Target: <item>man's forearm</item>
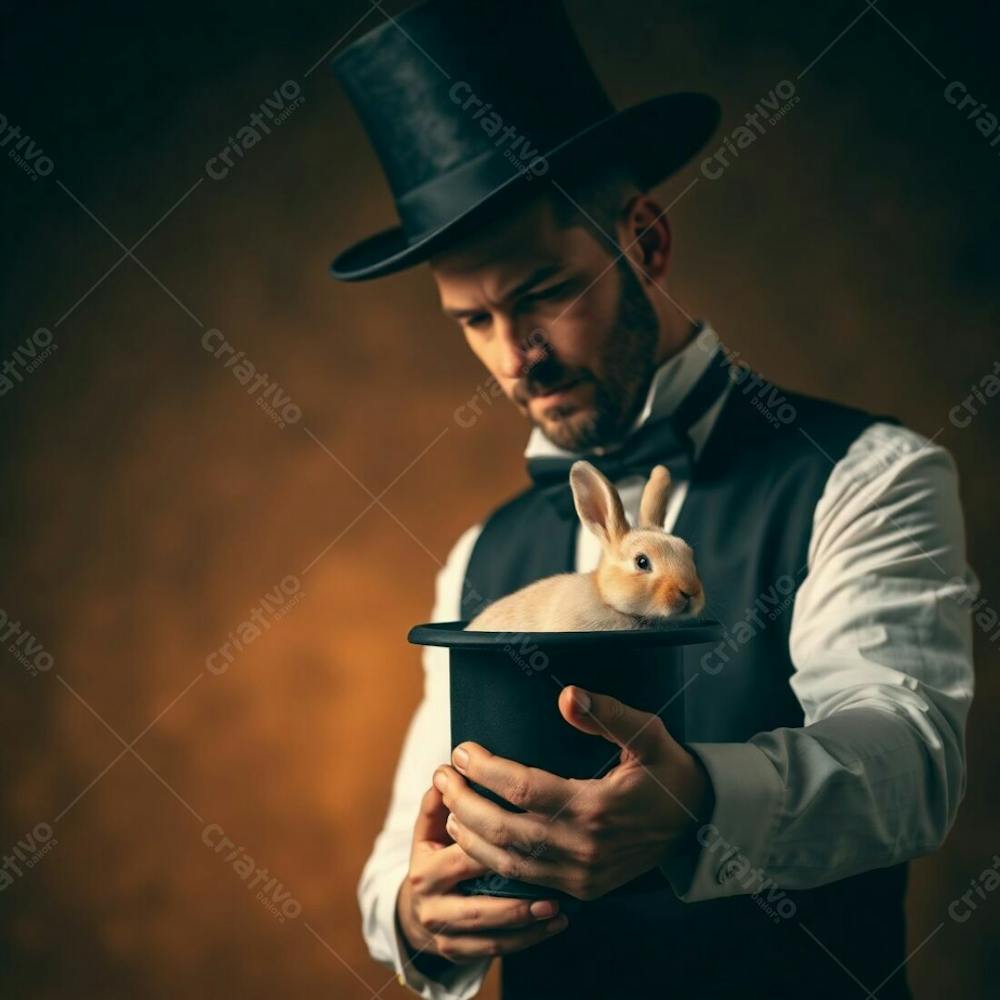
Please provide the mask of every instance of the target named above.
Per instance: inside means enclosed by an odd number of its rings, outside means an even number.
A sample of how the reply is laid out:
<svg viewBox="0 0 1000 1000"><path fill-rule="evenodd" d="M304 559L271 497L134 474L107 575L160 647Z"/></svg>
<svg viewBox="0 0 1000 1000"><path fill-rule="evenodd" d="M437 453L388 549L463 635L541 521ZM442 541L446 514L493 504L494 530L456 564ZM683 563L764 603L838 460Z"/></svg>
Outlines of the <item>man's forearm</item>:
<svg viewBox="0 0 1000 1000"><path fill-rule="evenodd" d="M711 777L717 801L698 833L700 848L697 858L674 857L660 866L680 897L690 901L758 891L764 878L785 889L808 888L877 867L888 866L939 847L953 821L965 787L964 727L973 692L972 640L968 609L978 590L978 580L965 561L963 525L956 470L949 453L916 433L890 424L875 424L862 434L832 471L815 515L806 576L796 592L788 645L795 671L789 680L807 724L761 732L745 743L691 743Z"/></svg>
<svg viewBox="0 0 1000 1000"><path fill-rule="evenodd" d="M660 867L682 899L692 901L758 892L766 883L787 889L805 889L874 868L890 865L938 848L952 823L964 786L963 755L958 735L931 709L924 718L910 718L890 709L861 703L808 726L763 733L744 744L691 744L691 749L707 767L716 795L715 805L695 833L698 854L675 855Z"/></svg>

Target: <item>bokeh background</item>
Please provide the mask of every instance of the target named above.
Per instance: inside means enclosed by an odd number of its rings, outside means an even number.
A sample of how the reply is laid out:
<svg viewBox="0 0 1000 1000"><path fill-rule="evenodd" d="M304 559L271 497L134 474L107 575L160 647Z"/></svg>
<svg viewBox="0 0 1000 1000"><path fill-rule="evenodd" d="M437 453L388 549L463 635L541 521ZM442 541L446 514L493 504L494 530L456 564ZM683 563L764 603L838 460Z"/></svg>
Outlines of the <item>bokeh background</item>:
<svg viewBox="0 0 1000 1000"><path fill-rule="evenodd" d="M525 483L521 454L528 429L503 401L466 429L453 416L487 377L443 316L425 268L350 287L327 277L328 260L347 242L394 222L392 205L361 127L326 65L331 53L385 18L368 0L334 4L38 3L4 11L2 114L34 142L36 181L6 154L0 160L2 356L20 375L0 397L3 570L0 611L21 628L21 646L0 649L3 855L32 837L46 849L0 892L0 993L5 997L344 997L403 996L389 972L369 959L360 934L355 885L383 817L402 735L421 691L419 651L405 642L406 629L429 616L435 572L460 532ZM998 360L998 151L943 95L949 82L1000 108L1000 85L986 4L848 0L827 5L567 0L584 45L619 107L670 89L707 89L723 101L726 134L781 80L793 81L799 103L713 182L702 177L670 212L676 240L670 292L774 382L896 415L949 448L959 463L971 558L991 607L1000 606L996 504L1000 397L961 429L948 416ZM960 925L946 911L998 852L998 647L977 628L978 693L969 731L970 789L945 850L912 866L910 947L945 924L911 961L910 976L918 998L991 996L1000 968L1000 892ZM244 353L302 412L283 428L201 343L209 329ZM205 165L281 86L303 98L284 122L217 180ZM293 916L281 923L202 837L207 828L268 869ZM696 163L658 190L666 203L699 176ZM210 657L234 634L246 641L230 662ZM29 373L24 353L51 340L49 354Z"/></svg>

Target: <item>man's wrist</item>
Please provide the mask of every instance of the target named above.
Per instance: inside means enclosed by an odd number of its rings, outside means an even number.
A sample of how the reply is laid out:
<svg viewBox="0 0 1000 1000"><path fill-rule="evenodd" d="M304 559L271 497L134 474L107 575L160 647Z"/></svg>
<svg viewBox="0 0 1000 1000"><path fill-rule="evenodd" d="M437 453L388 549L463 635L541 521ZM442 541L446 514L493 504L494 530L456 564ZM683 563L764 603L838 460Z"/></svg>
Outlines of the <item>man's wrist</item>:
<svg viewBox="0 0 1000 1000"><path fill-rule="evenodd" d="M774 828L780 815L783 790L781 780L769 758L753 743L711 743L693 742L687 747L706 769L714 801L705 807L697 825L697 846L693 855L675 855L660 866L678 897L685 902L696 902L747 893L747 880L732 876L735 863L766 871Z"/></svg>
<svg viewBox="0 0 1000 1000"><path fill-rule="evenodd" d="M442 975L450 969L455 967L455 963L437 954L415 948L406 933L401 919L399 906L402 893L400 891L395 912L396 932L402 945L406 961L424 976L435 981L441 981Z"/></svg>
<svg viewBox="0 0 1000 1000"><path fill-rule="evenodd" d="M700 851L702 846L698 836L700 830L711 821L715 806L715 797L713 784L710 775L698 756L688 751L692 777L692 791L688 804L688 821L682 835L675 843L670 853L671 856L696 857Z"/></svg>

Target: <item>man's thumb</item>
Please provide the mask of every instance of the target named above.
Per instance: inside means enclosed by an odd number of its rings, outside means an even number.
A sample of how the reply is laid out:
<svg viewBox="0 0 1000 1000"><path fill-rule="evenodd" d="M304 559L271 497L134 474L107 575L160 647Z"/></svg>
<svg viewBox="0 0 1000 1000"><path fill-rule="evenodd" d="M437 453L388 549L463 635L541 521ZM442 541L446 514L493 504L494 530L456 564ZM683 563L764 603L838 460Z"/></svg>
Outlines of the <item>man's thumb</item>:
<svg viewBox="0 0 1000 1000"><path fill-rule="evenodd" d="M413 844L429 842L433 844L448 845L453 841L448 833L445 826L449 812L437 787L433 783L424 794L422 798L414 827Z"/></svg>
<svg viewBox="0 0 1000 1000"><path fill-rule="evenodd" d="M622 747L641 760L648 761L662 754L666 741L672 741L661 719L655 714L631 707L612 696L590 692L578 686L568 685L562 689L559 698L559 708L564 718L577 729L603 738Z"/></svg>

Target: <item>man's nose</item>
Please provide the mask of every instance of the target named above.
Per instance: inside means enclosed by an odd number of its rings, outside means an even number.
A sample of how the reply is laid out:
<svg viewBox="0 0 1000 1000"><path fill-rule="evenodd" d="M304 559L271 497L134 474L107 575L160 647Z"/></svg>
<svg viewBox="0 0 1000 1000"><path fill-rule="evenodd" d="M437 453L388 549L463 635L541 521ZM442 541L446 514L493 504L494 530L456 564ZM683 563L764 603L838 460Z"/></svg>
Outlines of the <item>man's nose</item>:
<svg viewBox="0 0 1000 1000"><path fill-rule="evenodd" d="M504 376L511 379L522 377L548 354L548 338L545 331L530 323L504 318L497 321L498 347L501 354L498 364L499 371Z"/></svg>

